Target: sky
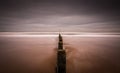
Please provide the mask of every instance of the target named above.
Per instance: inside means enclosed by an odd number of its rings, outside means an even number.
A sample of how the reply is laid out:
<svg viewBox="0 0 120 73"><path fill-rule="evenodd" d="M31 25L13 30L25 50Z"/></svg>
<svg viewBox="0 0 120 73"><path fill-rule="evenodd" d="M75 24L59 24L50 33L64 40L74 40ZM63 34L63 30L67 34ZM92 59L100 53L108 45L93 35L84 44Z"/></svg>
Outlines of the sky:
<svg viewBox="0 0 120 73"><path fill-rule="evenodd" d="M100 32L119 33L120 31L120 10L119 6L120 6L119 2L116 0L0 0L0 32L60 32L58 31L67 32Z"/></svg>

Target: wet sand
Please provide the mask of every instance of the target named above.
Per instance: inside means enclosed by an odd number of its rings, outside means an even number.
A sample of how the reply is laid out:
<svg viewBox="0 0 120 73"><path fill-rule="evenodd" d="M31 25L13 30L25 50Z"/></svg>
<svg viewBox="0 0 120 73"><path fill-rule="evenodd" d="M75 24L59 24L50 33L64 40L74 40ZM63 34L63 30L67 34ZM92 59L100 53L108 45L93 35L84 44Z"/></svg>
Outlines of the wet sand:
<svg viewBox="0 0 120 73"><path fill-rule="evenodd" d="M57 36L49 36L43 37L45 36L37 37L17 37L19 36L10 37L6 36L8 37L1 36L0 39L0 73L55 73L56 59L56 52L58 40ZM67 73L120 73L120 37L89 37L71 36L63 36L64 46L65 50L66 48L67 56Z"/></svg>

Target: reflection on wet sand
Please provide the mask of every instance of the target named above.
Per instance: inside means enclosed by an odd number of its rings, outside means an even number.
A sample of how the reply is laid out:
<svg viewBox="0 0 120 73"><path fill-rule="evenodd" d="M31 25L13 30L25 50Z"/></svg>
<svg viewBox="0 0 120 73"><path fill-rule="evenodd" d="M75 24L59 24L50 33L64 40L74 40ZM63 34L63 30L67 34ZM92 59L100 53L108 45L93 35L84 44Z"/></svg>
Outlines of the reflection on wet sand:
<svg viewBox="0 0 120 73"><path fill-rule="evenodd" d="M58 41L57 36L53 37L53 36L49 37L0 37L0 73L55 73L56 55L57 43ZM65 49L66 47L67 55L67 73L120 73L120 63L119 65L120 59L120 44L119 46L120 41L120 37L82 37L76 36L71 37L63 36L64 44Z"/></svg>

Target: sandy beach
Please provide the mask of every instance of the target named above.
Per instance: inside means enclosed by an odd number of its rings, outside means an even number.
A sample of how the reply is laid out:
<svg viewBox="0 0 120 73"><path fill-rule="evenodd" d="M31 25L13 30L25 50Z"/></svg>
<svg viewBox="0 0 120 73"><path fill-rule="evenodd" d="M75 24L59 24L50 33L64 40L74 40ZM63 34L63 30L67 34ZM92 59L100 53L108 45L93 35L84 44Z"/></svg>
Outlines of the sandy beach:
<svg viewBox="0 0 120 73"><path fill-rule="evenodd" d="M0 73L55 73L56 59L56 53L58 42L58 37L57 35L53 36L48 36L50 35L44 36L40 36L36 37L34 36L30 37L30 35L26 36L9 36L3 35L5 36L0 36ZM66 49L67 55L67 73L120 73L120 43L120 37L113 37L115 36L109 37L103 37L95 36L97 37L92 37L86 36L88 37L80 36L74 36L70 35L66 36L63 35L64 47Z"/></svg>

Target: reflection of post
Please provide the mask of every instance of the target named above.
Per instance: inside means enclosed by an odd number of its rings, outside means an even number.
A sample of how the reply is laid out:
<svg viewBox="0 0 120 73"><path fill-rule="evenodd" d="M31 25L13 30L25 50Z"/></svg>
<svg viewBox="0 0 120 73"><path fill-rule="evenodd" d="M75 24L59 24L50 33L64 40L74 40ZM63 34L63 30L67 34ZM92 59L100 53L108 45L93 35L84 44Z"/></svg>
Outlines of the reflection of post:
<svg viewBox="0 0 120 73"><path fill-rule="evenodd" d="M64 49L63 48L63 42L61 34L59 34L59 40L58 44L57 57L57 62L56 73L66 73L66 53Z"/></svg>

